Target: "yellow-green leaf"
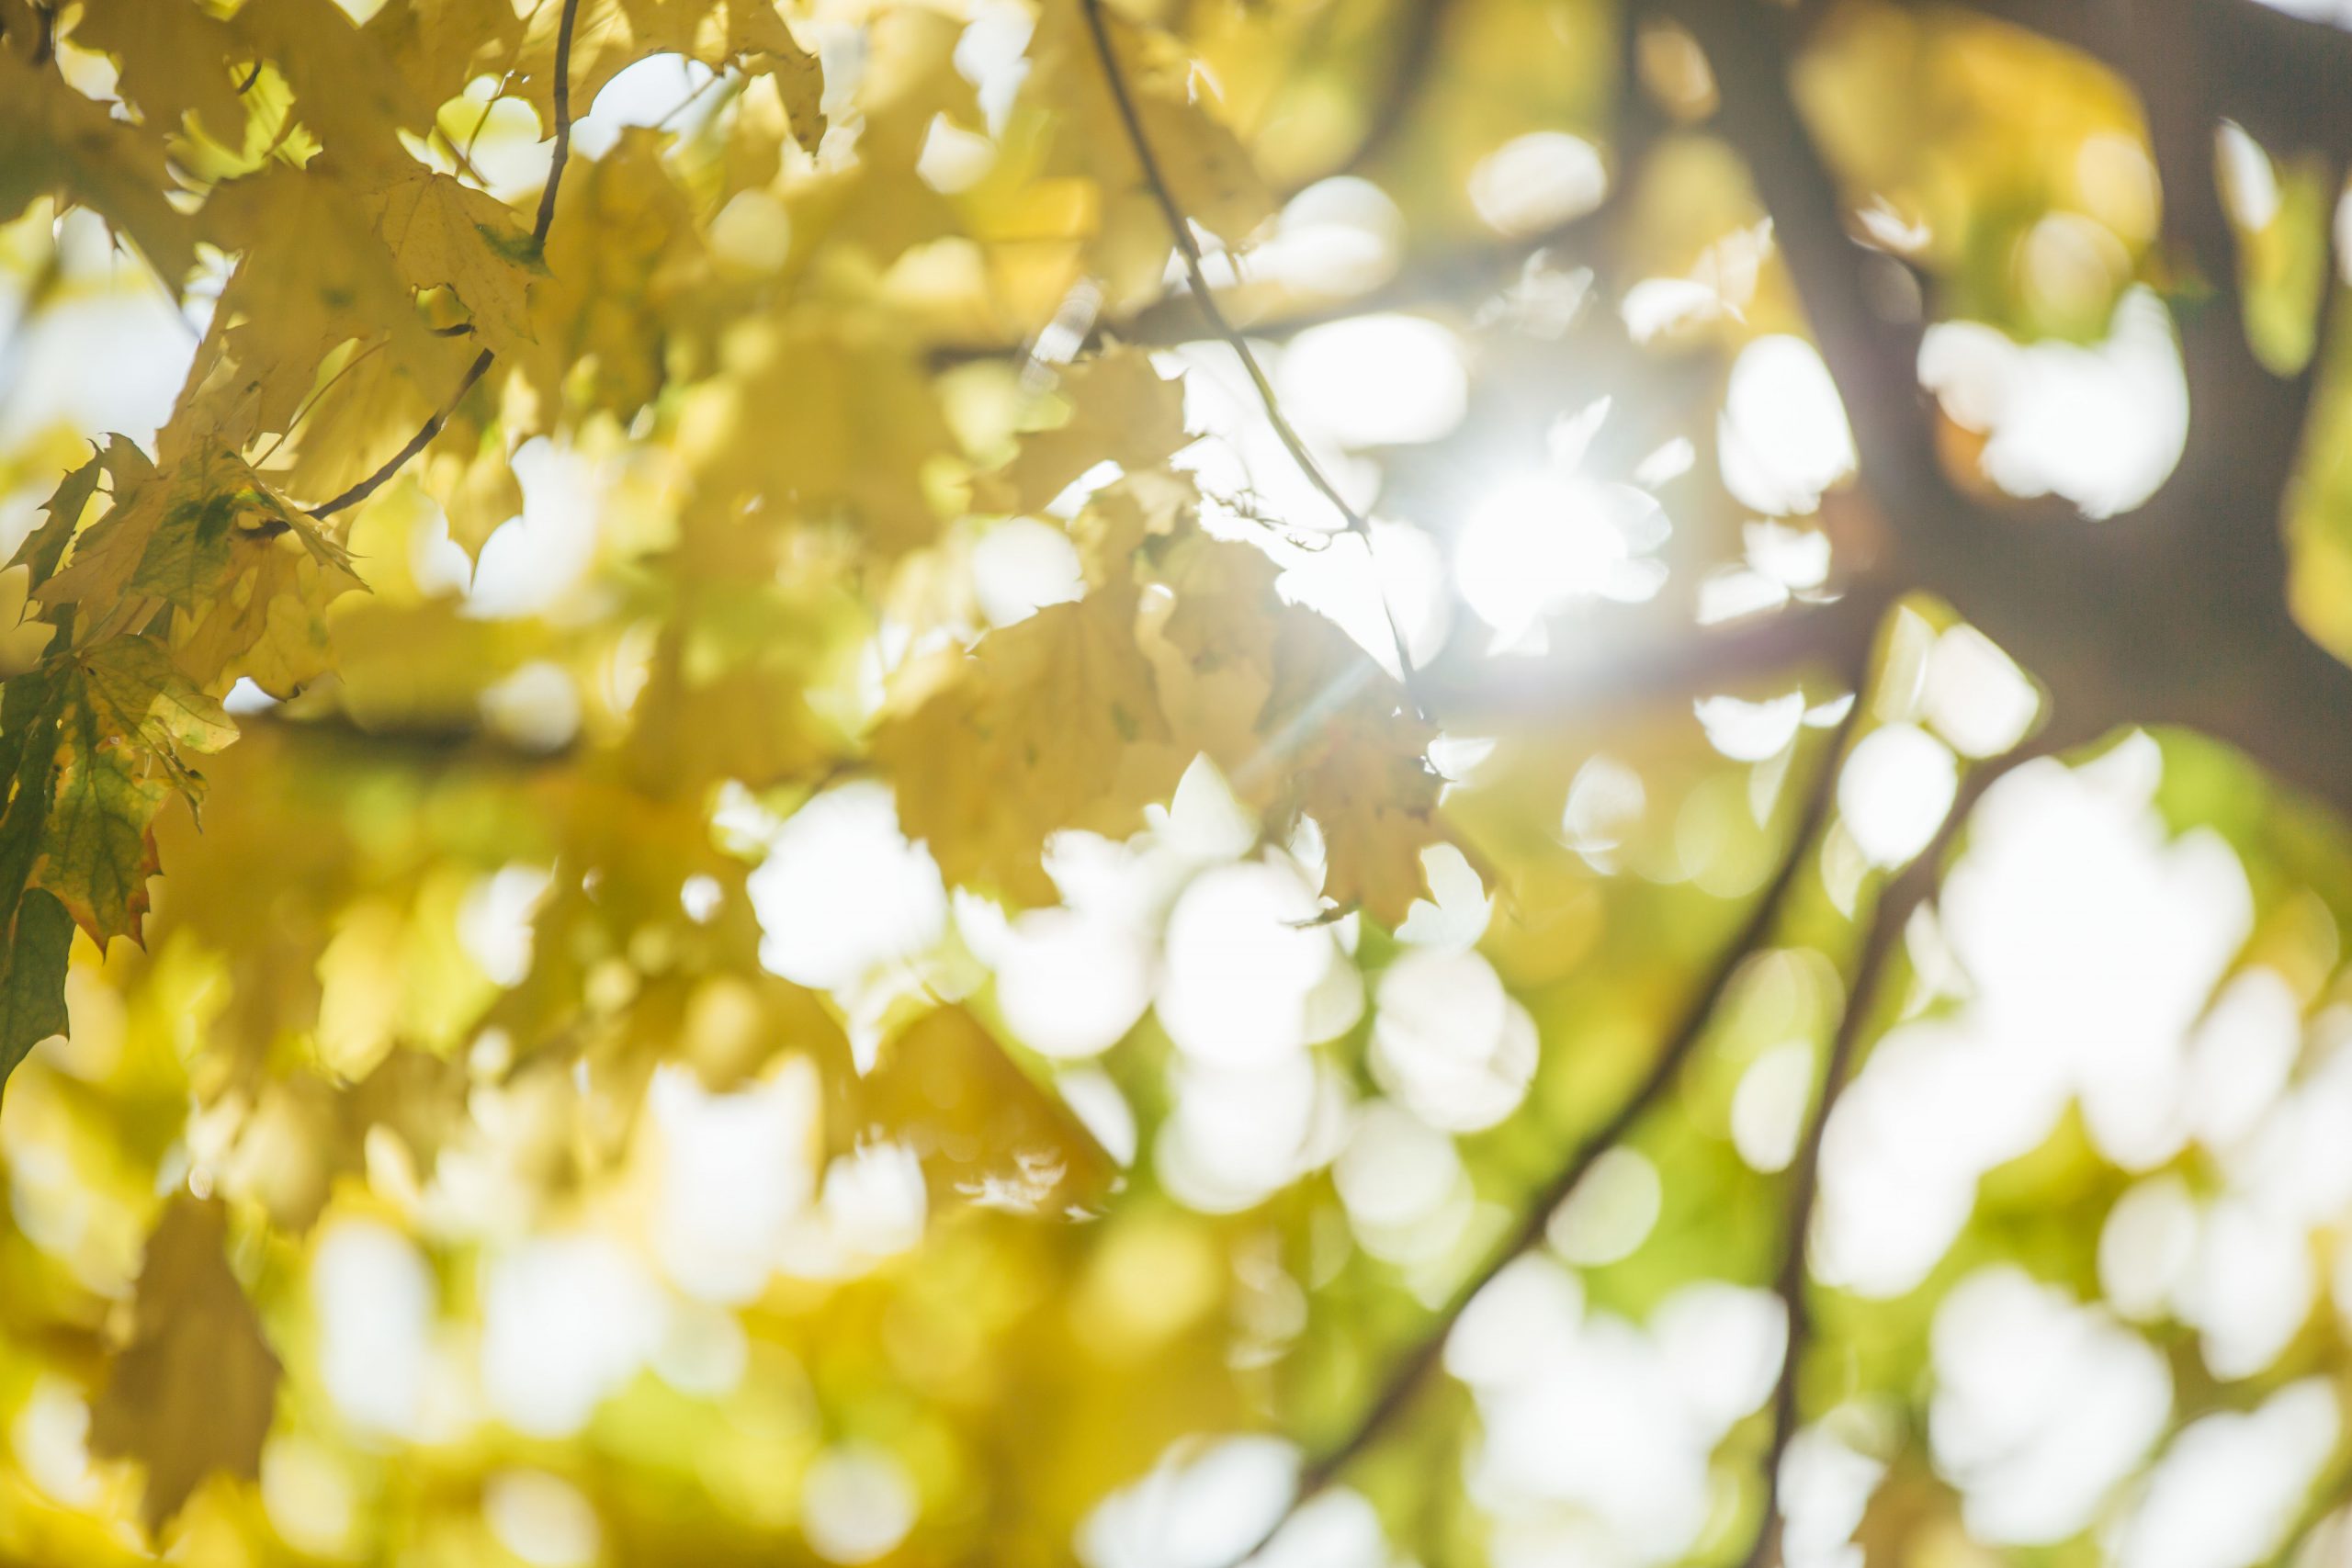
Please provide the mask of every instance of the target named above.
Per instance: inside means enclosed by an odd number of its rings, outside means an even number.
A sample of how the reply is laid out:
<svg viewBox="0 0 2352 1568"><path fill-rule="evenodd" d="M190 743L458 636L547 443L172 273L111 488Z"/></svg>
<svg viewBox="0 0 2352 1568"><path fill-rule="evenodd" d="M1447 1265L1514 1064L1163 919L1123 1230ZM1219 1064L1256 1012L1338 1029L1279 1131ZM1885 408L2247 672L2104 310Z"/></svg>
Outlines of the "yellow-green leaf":
<svg viewBox="0 0 2352 1568"><path fill-rule="evenodd" d="M502 354L533 338L527 295L532 278L540 273L531 232L506 204L450 176L419 167L404 175L369 200L377 230L402 274L415 288L448 287L468 308L478 337L485 346Z"/></svg>
<svg viewBox="0 0 2352 1568"><path fill-rule="evenodd" d="M111 1362L107 1385L93 1407L89 1443L100 1454L139 1460L146 1469L143 1515L153 1529L173 1517L199 1483L216 1472L254 1479L273 1413L282 1368L225 1256L226 1223L222 1205L182 1195L168 1204L149 1240L136 1291L131 1339Z"/></svg>

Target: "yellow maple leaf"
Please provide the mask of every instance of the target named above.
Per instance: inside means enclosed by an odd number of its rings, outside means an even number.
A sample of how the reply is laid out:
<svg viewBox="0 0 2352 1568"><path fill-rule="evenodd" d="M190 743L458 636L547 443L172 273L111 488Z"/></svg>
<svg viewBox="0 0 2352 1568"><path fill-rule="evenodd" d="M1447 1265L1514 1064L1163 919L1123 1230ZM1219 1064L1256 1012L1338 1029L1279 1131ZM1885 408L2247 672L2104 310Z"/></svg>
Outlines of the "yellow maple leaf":
<svg viewBox="0 0 2352 1568"><path fill-rule="evenodd" d="M146 882L158 867L153 830L155 818L175 789L195 803L203 791L189 758L222 750L238 733L218 704L195 687L159 642L126 636L60 655L30 678L54 691L54 763L50 783L50 805L30 880L57 897L101 949L116 934L143 942L142 918L151 902Z"/></svg>
<svg viewBox="0 0 2352 1568"><path fill-rule="evenodd" d="M985 1206L1058 1215L1095 1206L1116 1178L1118 1168L1084 1125L1053 1091L1049 1079L1033 1078L967 1009L952 1005L925 1014L888 1044L876 1069L856 1086L854 1109L867 1122L899 1129L923 1156L930 1187L940 1199L958 1198Z"/></svg>
<svg viewBox="0 0 2352 1568"><path fill-rule="evenodd" d="M980 488L975 502L992 510L1039 514L1075 480L1102 462L1114 462L1132 473L1156 468L1192 440L1184 426L1182 383L1160 377L1145 350L1119 346L1076 366L1065 374L1061 389L1070 413L1062 424L1023 437L1014 460Z"/></svg>
<svg viewBox="0 0 2352 1568"><path fill-rule="evenodd" d="M197 1484L217 1471L251 1479L257 1476L262 1446L272 1419L281 1367L224 1255L227 1224L221 1204L181 1196L167 1205L150 1240L136 1288L131 1340L112 1360L107 1385L93 1407L89 1442L97 1453L136 1459L147 1468L143 1511L150 1528L156 1529L178 1511Z"/></svg>
<svg viewBox="0 0 2352 1568"><path fill-rule="evenodd" d="M1402 920L1424 885L1421 852L1449 838L1436 810L1442 783L1425 760L1433 731L1414 715L1402 689L1332 622L1307 609L1282 604L1273 586L1278 570L1263 551L1192 532L1180 536L1159 559L1161 581L1173 591L1173 604L1155 629L1155 660L1177 736L1217 760L1242 795L1272 814L1283 837L1302 812L1322 831L1326 853L1325 895L1342 908L1359 907L1391 927Z"/></svg>
<svg viewBox="0 0 2352 1568"><path fill-rule="evenodd" d="M1038 858L1046 838L1061 828L1082 828L1121 836L1137 828L1143 805L1169 796L1185 761L1170 745L1150 665L1136 640L1137 591L1119 581L990 633L950 666L944 684L910 711L887 722L874 739L874 754L897 784L900 815L910 837L924 840L950 881L993 885L1027 900L1045 903L1054 897Z"/></svg>
<svg viewBox="0 0 2352 1568"><path fill-rule="evenodd" d="M172 466L145 471L125 491L118 491L113 507L75 538L65 567L40 587L36 595L44 605L85 604L104 613L127 593L152 596L193 610L219 592L234 571L239 541L291 535L316 558L347 570L349 558L311 520L287 502L230 447L206 441Z"/></svg>
<svg viewBox="0 0 2352 1568"><path fill-rule="evenodd" d="M707 276L707 263L692 202L663 159L668 139L650 128L632 127L600 159L582 163L565 179L547 241L545 274L528 293L532 344L514 357L536 396L537 423L548 426L567 413L602 411L626 422L654 398L662 386L672 303Z"/></svg>
<svg viewBox="0 0 2352 1568"><path fill-rule="evenodd" d="M210 435L238 446L265 433L287 431L319 385L320 367L333 350L356 338L375 351L355 378L408 374L429 386L428 407L444 398L456 375L439 368L471 356L469 346L434 335L413 306L414 288L376 231L374 215L354 188L345 167L322 155L300 169L282 164L217 187L205 210L223 242L244 256L224 289L164 441L165 447ZM354 390L347 382L326 395L348 398Z"/></svg>
<svg viewBox="0 0 2352 1568"><path fill-rule="evenodd" d="M928 542L937 531L940 513L924 482L925 468L956 447L929 378L910 345L875 324L794 316L779 332L769 322L746 334L740 372L703 389L680 443L707 495L752 500L782 515L816 522L844 515L859 525L875 548L892 555Z"/></svg>
<svg viewBox="0 0 2352 1568"><path fill-rule="evenodd" d="M533 280L543 273L530 231L506 204L448 175L415 166L366 199L377 231L403 276L418 289L447 286L468 309L479 341L495 353L505 354L533 338L527 295Z"/></svg>
<svg viewBox="0 0 2352 1568"><path fill-rule="evenodd" d="M390 40L358 25L335 0L248 0L235 14L234 26L253 53L273 64L293 91L295 114L339 164L356 169L398 170L412 161L401 135L423 136L431 130L436 103L399 69L384 45Z"/></svg>
<svg viewBox="0 0 2352 1568"><path fill-rule="evenodd" d="M292 696L326 671L333 660L324 607L343 593L366 587L347 568L333 560L320 560L288 536L240 538L224 584L174 625L174 654L191 680L217 690L242 677L250 678L266 692L281 698Z"/></svg>
<svg viewBox="0 0 2352 1568"><path fill-rule="evenodd" d="M111 118L107 107L77 92L54 72L29 65L13 51L0 50L0 223L15 220L33 199L43 197L94 210L130 239L175 290L196 262L197 223L165 199L175 185L166 171L164 143L154 131Z"/></svg>
<svg viewBox="0 0 2352 1568"><path fill-rule="evenodd" d="M438 105L458 95L467 85L484 73L502 74L523 43L526 20L508 0L405 0L404 4L382 6L362 30L406 77L420 97Z"/></svg>
<svg viewBox="0 0 2352 1568"><path fill-rule="evenodd" d="M117 62L117 90L151 127L176 131L190 116L216 141L233 145L247 118L246 104L237 92L238 77L230 58L240 43L232 23L194 0L169 0L151 5L97 4L85 6L73 28L75 45L110 54Z"/></svg>
<svg viewBox="0 0 2352 1568"><path fill-rule="evenodd" d="M574 24L571 67L571 96L575 106L592 103L603 85L630 65L658 54L676 54L715 67L764 54L774 57L787 50L799 53L773 0L580 0ZM514 89L538 111L543 125L551 125L561 6L549 4L533 8L515 67Z"/></svg>

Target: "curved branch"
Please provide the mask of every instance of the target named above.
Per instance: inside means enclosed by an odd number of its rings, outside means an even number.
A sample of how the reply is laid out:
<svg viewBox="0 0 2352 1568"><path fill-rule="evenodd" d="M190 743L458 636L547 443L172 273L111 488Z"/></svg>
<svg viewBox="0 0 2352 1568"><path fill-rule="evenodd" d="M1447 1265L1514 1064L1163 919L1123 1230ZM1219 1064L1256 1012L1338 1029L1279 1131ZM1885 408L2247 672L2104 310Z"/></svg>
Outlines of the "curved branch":
<svg viewBox="0 0 2352 1568"><path fill-rule="evenodd" d="M1722 130L1748 163L1758 197L1773 221L1773 236L1853 428L1862 482L1882 506L1905 553L1937 555L1950 518L1973 505L1952 486L1936 449L1932 413L1916 374L1922 323L1884 320L1868 303L1883 294L1872 271L1899 265L1852 239L1839 186L1789 92L1786 20L1769 7L1730 0L1656 0L1659 10L1682 24L1700 44L1716 78Z"/></svg>
<svg viewBox="0 0 2352 1568"><path fill-rule="evenodd" d="M463 399L490 370L495 355L484 348L469 366L452 393L403 446L371 473L308 513L320 521L368 499L435 438ZM553 220L559 189L570 152L571 126L570 63L580 0L564 0L558 30L554 87L555 130L552 161L532 230L535 249L543 249Z"/></svg>
<svg viewBox="0 0 2352 1568"><path fill-rule="evenodd" d="M1328 1488L1407 1409L1438 1368L1451 1330L1471 1301L1511 1262L1542 1242L1550 1219L1601 1156L1620 1145L1667 1096L1708 1034L1708 1028L1747 962L1769 940L1834 808L1836 781L1865 706L1857 680L1857 699L1830 739L1779 867L1675 1025L1643 1078L1607 1120L1580 1141L1545 1186L1529 1200L1520 1226L1459 1289L1381 1384L1378 1392L1346 1436L1304 1467L1291 1506L1233 1562L1241 1562L1260 1551L1306 1503Z"/></svg>
<svg viewBox="0 0 2352 1568"><path fill-rule="evenodd" d="M1206 276L1203 254L1147 135L1133 93L1118 62L1100 0L1079 0L1094 49L1127 141L1180 255L1199 310L1214 332L1234 351L1254 389L1267 418L1288 455L1311 485L1340 513L1348 530L1363 540L1393 641L1400 675L1409 691L1416 672L1406 640L1385 590L1379 589L1370 522L1341 495L1281 410L1274 389L1244 336L1225 317Z"/></svg>
<svg viewBox="0 0 2352 1568"><path fill-rule="evenodd" d="M2269 375L2248 351L2226 259L2211 303L2177 312L2193 413L2188 448L2172 479L2133 515L2091 523L2063 504L2021 509L1979 500L1954 486L1936 448L1936 414L1916 379L1918 326L1883 321L1869 310L1869 268L1880 263L1848 232L1841 191L1790 95L1790 19L1740 0L1651 0L1691 29L1716 72L1724 129L1747 159L1789 270L1855 432L1862 483L1889 522L1901 575L1946 600L2052 689L2058 720L2078 739L2129 723L2186 723L2242 747L2276 775L2352 814L2352 677L2308 640L2289 612L2279 509L2292 476L2316 369L2286 378ZM2211 65L2181 35L2215 9L2262 33L2238 0L2173 12L2175 25L2144 41L2141 76L2164 164L2174 236L2226 256L2228 222L2211 201L2212 88L2181 65ZM2086 0L2060 0L2051 13L2089 18ZM2352 50L2347 33L2326 48Z"/></svg>
<svg viewBox="0 0 2352 1568"><path fill-rule="evenodd" d="M1684 701L1793 674L1810 665L1847 671L1861 667L1884 612L1897 595L1894 580L1872 576L1856 581L1836 600L1801 604L1751 620L1637 642L1617 640L1573 647L1562 654L1530 661L1479 659L1466 673L1441 663L1425 674L1424 688L1433 712L1447 725L1471 734L1491 726L1595 718L1668 701Z"/></svg>
<svg viewBox="0 0 2352 1568"><path fill-rule="evenodd" d="M1406 17L1395 27L1391 41L1392 67L1367 129L1337 174L1358 174L1374 164L1412 123L1413 110L1443 56L1438 41L1448 0L1400 0Z"/></svg>
<svg viewBox="0 0 2352 1568"><path fill-rule="evenodd" d="M448 398L394 454L371 473L309 513L313 519L322 520L369 498L435 438L463 399L489 370L495 357L491 350L482 349L471 362Z"/></svg>
<svg viewBox="0 0 2352 1568"><path fill-rule="evenodd" d="M1772 1395L1772 1427L1763 1464L1766 1500L1757 1533L1741 1568L1770 1568L1781 1556L1780 1486L1784 1460L1797 1425L1798 1378L1813 1325L1806 1288L1807 1241L1818 1195L1820 1154L1828 1120L1851 1075L1864 1032L1879 1015L1889 961L1899 948L1913 914L1937 893L1952 847L1984 793L2016 767L2053 749L2047 739L1978 768L1966 781L1930 844L1884 888L1858 955L1846 1008L1834 1034L1818 1099L1790 1170L1782 1258L1773 1287L1784 1309L1788 1327L1785 1354Z"/></svg>

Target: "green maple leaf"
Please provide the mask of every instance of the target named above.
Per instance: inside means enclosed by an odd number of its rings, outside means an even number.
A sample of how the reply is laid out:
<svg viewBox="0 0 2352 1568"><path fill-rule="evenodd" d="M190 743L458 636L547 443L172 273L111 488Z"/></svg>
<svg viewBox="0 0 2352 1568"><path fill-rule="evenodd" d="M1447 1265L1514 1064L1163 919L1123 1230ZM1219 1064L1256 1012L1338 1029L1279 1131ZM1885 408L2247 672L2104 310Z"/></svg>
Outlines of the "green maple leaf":
<svg viewBox="0 0 2352 1568"><path fill-rule="evenodd" d="M182 676L161 644L144 637L120 637L58 657L40 675L55 686L48 809L29 881L52 895L101 947L116 934L143 941L142 916L150 903L146 881L156 870L153 821L175 789L195 803L201 795L201 778L187 762L187 754L218 751L237 734L220 706Z"/></svg>
<svg viewBox="0 0 2352 1568"><path fill-rule="evenodd" d="M66 1029L63 987L73 929L73 919L54 896L28 885L40 851L49 804L50 762L55 729L54 692L47 682L36 675L11 680L0 693L0 764L5 764L8 800L0 813L0 1085L36 1043Z"/></svg>

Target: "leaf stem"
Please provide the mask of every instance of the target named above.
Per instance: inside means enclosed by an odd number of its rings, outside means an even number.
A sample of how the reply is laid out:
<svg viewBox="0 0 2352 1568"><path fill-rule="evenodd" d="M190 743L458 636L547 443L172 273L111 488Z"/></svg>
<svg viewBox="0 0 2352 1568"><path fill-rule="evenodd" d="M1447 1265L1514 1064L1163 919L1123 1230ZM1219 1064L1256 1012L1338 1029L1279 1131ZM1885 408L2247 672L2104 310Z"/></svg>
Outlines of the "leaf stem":
<svg viewBox="0 0 2352 1568"><path fill-rule="evenodd" d="M379 340L356 354L340 367L299 407L284 431L279 432L267 447L251 460L251 467L258 468L271 458L333 389L362 363L382 348L387 340Z"/></svg>
<svg viewBox="0 0 2352 1568"><path fill-rule="evenodd" d="M495 356L490 349L483 349L469 365L452 393L401 447L373 472L308 513L313 520L322 520L369 498L422 451L438 434L463 399L488 372ZM543 248L553 220L560 185L568 161L572 126L569 67L580 0L564 0L558 31L554 99L556 123L552 160L533 227L534 246Z"/></svg>
<svg viewBox="0 0 2352 1568"><path fill-rule="evenodd" d="M1281 409L1275 389L1243 334L1226 317L1206 277L1204 254L1146 132L1133 93L1118 62L1101 0L1079 0L1106 82L1126 137L1184 266L1191 291L1203 316L1217 336L1235 352L1273 430L1295 465L1314 488L1341 513L1349 532L1362 537L1395 649L1399 673L1409 694L1415 685L1415 668L1400 625L1380 579L1369 520L1342 496Z"/></svg>

